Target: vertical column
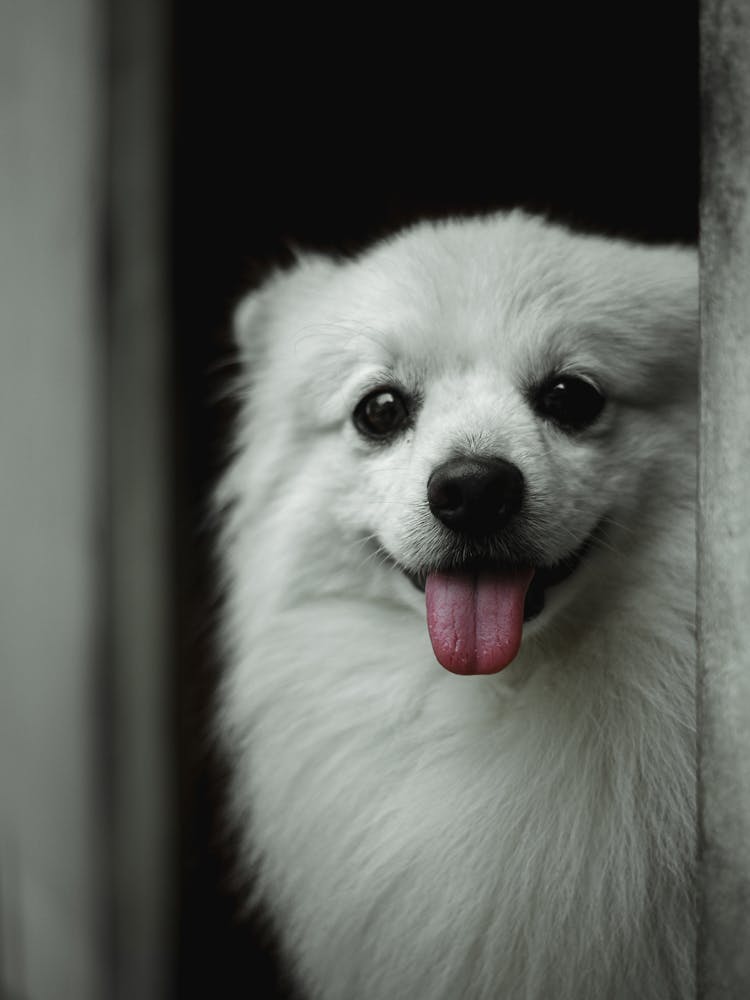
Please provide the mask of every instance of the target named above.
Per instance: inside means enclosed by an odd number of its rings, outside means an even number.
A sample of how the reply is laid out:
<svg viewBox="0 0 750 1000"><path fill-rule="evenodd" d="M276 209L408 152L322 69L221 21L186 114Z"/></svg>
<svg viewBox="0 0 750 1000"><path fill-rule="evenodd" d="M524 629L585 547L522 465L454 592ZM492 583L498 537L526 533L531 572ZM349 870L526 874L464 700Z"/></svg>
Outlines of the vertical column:
<svg viewBox="0 0 750 1000"><path fill-rule="evenodd" d="M171 473L170 420L173 413L167 256L170 196L168 155L170 141L168 4L162 0L109 0L108 285L108 537L110 550L109 599L110 636L107 666L110 672L112 884L114 915L113 956L116 1000L163 1000L170 992L173 873L175 853L171 821L174 811L172 676L171 609L172 564L170 510Z"/></svg>
<svg viewBox="0 0 750 1000"><path fill-rule="evenodd" d="M166 0L26 0L4 5L0 41L0 532L0 995L35 1000L163 1000L170 995L172 744L170 609L170 341L167 270L169 53Z"/></svg>
<svg viewBox="0 0 750 1000"><path fill-rule="evenodd" d="M0 539L0 996L36 1000L103 1000L111 994L106 948L108 912L104 881L108 853L100 792L99 643L104 615L102 534L104 501L102 456L106 421L103 390L104 343L99 251L104 187L103 122L103 27L97 0L26 0L3 5L0 35Z"/></svg>
<svg viewBox="0 0 750 1000"><path fill-rule="evenodd" d="M699 914L698 993L705 1000L750 996L750 392L750 65L750 9L744 0L704 0L702 11L702 96L703 128L701 230L702 396L699 489L699 706Z"/></svg>

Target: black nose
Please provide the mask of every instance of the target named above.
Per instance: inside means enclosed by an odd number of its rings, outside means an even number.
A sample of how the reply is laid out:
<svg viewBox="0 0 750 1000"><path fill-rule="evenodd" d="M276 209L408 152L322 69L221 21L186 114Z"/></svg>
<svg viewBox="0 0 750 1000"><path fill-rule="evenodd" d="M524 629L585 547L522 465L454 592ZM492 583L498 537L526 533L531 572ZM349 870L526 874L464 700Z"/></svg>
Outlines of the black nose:
<svg viewBox="0 0 750 1000"><path fill-rule="evenodd" d="M459 457L447 461L435 469L429 478L427 490L429 506L433 514L451 530L474 536L489 536L502 529L520 508L523 496L524 482L521 471L514 465L500 458L475 458Z"/></svg>

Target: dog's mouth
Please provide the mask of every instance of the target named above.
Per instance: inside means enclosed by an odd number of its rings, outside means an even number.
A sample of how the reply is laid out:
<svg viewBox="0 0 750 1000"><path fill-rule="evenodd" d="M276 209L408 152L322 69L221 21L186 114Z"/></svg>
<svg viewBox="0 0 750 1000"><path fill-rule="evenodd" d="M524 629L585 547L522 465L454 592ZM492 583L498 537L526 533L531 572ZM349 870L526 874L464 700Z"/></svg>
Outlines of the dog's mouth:
<svg viewBox="0 0 750 1000"><path fill-rule="evenodd" d="M523 622L529 621L539 615L544 608L546 591L568 579L578 567L591 546L593 538L593 533L579 548L552 565L532 567L533 575L525 595L523 611ZM461 564L450 564L434 572L455 573L485 573L512 574L525 567L513 567L490 560L472 560ZM414 572L402 566L390 558L417 590L424 592L430 572L426 570Z"/></svg>
<svg viewBox="0 0 750 1000"><path fill-rule="evenodd" d="M434 652L439 662L451 672L463 674L496 673L512 662L520 648L523 624L537 617L544 609L547 591L569 579L581 564L601 530L600 524L579 547L552 565L533 565L522 562L511 564L483 558L447 564L415 572L404 567L389 557L414 586L426 595L427 625Z"/></svg>

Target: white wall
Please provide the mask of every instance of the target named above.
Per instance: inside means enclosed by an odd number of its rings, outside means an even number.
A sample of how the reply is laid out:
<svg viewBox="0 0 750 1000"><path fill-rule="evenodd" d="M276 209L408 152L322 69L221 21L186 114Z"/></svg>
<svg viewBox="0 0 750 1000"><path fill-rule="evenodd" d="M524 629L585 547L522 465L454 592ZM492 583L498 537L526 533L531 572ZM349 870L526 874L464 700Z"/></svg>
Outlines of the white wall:
<svg viewBox="0 0 750 1000"><path fill-rule="evenodd" d="M170 559L168 508L169 333L165 267L167 122L166 3L156 0L0 0L0 546L0 995L18 1000L162 1000L169 995L171 815L169 609Z"/></svg>
<svg viewBox="0 0 750 1000"><path fill-rule="evenodd" d="M100 27L95 0L28 0L4 5L0 35L0 917L0 980L11 997L86 999L105 996L101 878L104 862L98 809L95 686L100 603L101 418L100 401L102 350L97 238L102 191L100 116Z"/></svg>
<svg viewBox="0 0 750 1000"><path fill-rule="evenodd" d="M699 993L702 1000L729 1000L750 996L750 155L750 9L745 0L704 0L702 11L702 71L703 107L701 239L701 322L703 351L699 547L699 649L700 847L701 851Z"/></svg>

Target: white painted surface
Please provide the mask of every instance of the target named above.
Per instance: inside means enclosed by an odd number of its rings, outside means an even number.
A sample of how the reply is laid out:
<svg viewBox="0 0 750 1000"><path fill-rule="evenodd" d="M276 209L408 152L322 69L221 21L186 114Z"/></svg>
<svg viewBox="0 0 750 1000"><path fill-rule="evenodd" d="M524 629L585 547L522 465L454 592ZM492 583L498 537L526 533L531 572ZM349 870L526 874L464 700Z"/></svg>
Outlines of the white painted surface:
<svg viewBox="0 0 750 1000"><path fill-rule="evenodd" d="M97 806L94 684L99 605L100 407L101 324L98 239L102 180L100 149L101 50L97 4L92 0L27 0L3 5L0 39L0 606L0 893L0 982L11 997L87 1000L105 995L101 911L101 824Z"/></svg>
<svg viewBox="0 0 750 1000"><path fill-rule="evenodd" d="M699 694L701 845L699 995L703 1000L731 1000L750 996L750 433L748 395L750 380L750 11L744 0L707 0L703 5L703 201L701 214L702 310L702 340L703 348L699 550Z"/></svg>

